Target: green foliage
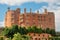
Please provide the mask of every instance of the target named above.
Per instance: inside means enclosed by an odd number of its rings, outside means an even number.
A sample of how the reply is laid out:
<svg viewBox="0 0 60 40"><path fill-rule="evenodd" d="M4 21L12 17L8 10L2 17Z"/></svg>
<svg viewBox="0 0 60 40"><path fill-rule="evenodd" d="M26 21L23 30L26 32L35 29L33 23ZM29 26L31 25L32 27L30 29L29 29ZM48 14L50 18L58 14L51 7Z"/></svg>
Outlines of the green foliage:
<svg viewBox="0 0 60 40"><path fill-rule="evenodd" d="M50 29L50 34L54 36L56 35L56 33L54 29L52 29L51 31Z"/></svg>
<svg viewBox="0 0 60 40"><path fill-rule="evenodd" d="M9 38L4 39L6 40L12 40L11 37Z"/></svg>
<svg viewBox="0 0 60 40"><path fill-rule="evenodd" d="M51 31L48 27L45 31L46 33L50 34L50 30Z"/></svg>
<svg viewBox="0 0 60 40"><path fill-rule="evenodd" d="M2 33L3 35L9 38L9 37L13 38L13 35L19 33L22 35L24 35L28 33L32 33L30 32L35 33L46 33L50 34L54 36L55 35L55 31L56 30L52 29L46 28L48 29L37 28L36 26L28 27L27 29L24 27L18 27L18 25L13 25L12 28L4 28L3 32Z"/></svg>
<svg viewBox="0 0 60 40"><path fill-rule="evenodd" d="M60 37L51 37L48 39L53 40L60 40Z"/></svg>
<svg viewBox="0 0 60 40"><path fill-rule="evenodd" d="M14 34L14 36L12 40L22 40L22 38L21 34L17 33L18 34Z"/></svg>
<svg viewBox="0 0 60 40"><path fill-rule="evenodd" d="M21 34L17 33L18 34L14 34L14 36L12 40L29 40L29 37L27 36L22 36Z"/></svg>
<svg viewBox="0 0 60 40"><path fill-rule="evenodd" d="M30 40L30 36L24 35L21 37L24 38L26 40Z"/></svg>
<svg viewBox="0 0 60 40"><path fill-rule="evenodd" d="M24 27L20 27L18 31L21 35L27 34L27 29Z"/></svg>
<svg viewBox="0 0 60 40"><path fill-rule="evenodd" d="M13 37L14 34L18 32L18 26L17 25L13 25L12 28L5 28L2 33L4 36L9 37Z"/></svg>
<svg viewBox="0 0 60 40"><path fill-rule="evenodd" d="M2 31L2 35L7 36L8 38L10 30L11 29L5 28L3 32Z"/></svg>
<svg viewBox="0 0 60 40"><path fill-rule="evenodd" d="M33 33L42 33L44 31L40 28L35 27L37 26L31 26L33 27L28 27L27 31L28 29L28 33L32 32Z"/></svg>
<svg viewBox="0 0 60 40"><path fill-rule="evenodd" d="M43 32L42 28L38 28L38 33L43 33Z"/></svg>
<svg viewBox="0 0 60 40"><path fill-rule="evenodd" d="M4 38L2 37L0 37L0 40L4 40Z"/></svg>
<svg viewBox="0 0 60 40"><path fill-rule="evenodd" d="M27 29L29 34L30 31L31 33L32 31L31 27L28 27Z"/></svg>

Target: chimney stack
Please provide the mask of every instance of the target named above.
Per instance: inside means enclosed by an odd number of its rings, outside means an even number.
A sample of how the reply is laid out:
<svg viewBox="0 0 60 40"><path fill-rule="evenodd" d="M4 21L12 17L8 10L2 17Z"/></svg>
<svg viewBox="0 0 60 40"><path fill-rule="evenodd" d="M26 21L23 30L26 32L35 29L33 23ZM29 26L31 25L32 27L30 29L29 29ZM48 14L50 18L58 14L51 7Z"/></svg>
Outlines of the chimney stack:
<svg viewBox="0 0 60 40"><path fill-rule="evenodd" d="M32 13L32 9L30 7L30 13Z"/></svg>
<svg viewBox="0 0 60 40"><path fill-rule="evenodd" d="M24 8L24 13L26 13L26 8Z"/></svg>
<svg viewBox="0 0 60 40"><path fill-rule="evenodd" d="M43 9L45 10L45 13L47 13L47 9Z"/></svg>
<svg viewBox="0 0 60 40"><path fill-rule="evenodd" d="M39 14L39 10L37 10L38 15Z"/></svg>
<svg viewBox="0 0 60 40"><path fill-rule="evenodd" d="M16 10L19 14L20 12L20 8L17 8Z"/></svg>

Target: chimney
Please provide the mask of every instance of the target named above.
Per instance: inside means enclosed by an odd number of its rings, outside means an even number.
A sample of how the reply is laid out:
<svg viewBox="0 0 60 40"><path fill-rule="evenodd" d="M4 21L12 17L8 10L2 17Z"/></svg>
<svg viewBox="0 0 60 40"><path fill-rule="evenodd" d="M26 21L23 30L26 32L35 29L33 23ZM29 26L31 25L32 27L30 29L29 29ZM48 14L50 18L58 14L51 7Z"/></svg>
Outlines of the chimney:
<svg viewBox="0 0 60 40"><path fill-rule="evenodd" d="M20 12L20 8L17 8L16 10L19 14Z"/></svg>
<svg viewBox="0 0 60 40"><path fill-rule="evenodd" d="M26 8L24 8L24 13L26 13Z"/></svg>
<svg viewBox="0 0 60 40"><path fill-rule="evenodd" d="M32 13L32 9L30 7L30 13Z"/></svg>
<svg viewBox="0 0 60 40"><path fill-rule="evenodd" d="M45 10L45 13L47 13L47 9L43 9Z"/></svg>
<svg viewBox="0 0 60 40"><path fill-rule="evenodd" d="M37 10L38 15L39 14L39 10Z"/></svg>

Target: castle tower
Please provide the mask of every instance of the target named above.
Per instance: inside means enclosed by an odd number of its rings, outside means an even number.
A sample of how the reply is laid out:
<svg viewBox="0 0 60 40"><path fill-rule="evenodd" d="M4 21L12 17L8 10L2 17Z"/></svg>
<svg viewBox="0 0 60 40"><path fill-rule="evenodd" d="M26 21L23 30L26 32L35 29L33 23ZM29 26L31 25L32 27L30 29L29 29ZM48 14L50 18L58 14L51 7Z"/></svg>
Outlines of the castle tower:
<svg viewBox="0 0 60 40"><path fill-rule="evenodd" d="M17 25L21 24L19 22L20 12L21 14L20 8L17 8L15 12L15 24Z"/></svg>
<svg viewBox="0 0 60 40"><path fill-rule="evenodd" d="M18 25L19 23L19 19L20 13L20 9L18 8L15 10L10 10L10 9L9 7L7 13L6 11L5 20L5 26L10 27L13 25Z"/></svg>

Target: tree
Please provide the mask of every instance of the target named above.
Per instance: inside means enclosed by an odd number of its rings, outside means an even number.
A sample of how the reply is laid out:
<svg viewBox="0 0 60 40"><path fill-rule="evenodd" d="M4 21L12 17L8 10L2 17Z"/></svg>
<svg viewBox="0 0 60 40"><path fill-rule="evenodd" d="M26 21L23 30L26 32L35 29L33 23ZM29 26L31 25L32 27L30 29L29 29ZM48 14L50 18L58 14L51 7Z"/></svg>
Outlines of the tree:
<svg viewBox="0 0 60 40"><path fill-rule="evenodd" d="M6 27L2 33L2 35L6 36L7 37L11 36L9 35L10 29L7 28Z"/></svg>
<svg viewBox="0 0 60 40"><path fill-rule="evenodd" d="M9 38L5 38L5 40L12 40L11 37Z"/></svg>
<svg viewBox="0 0 60 40"><path fill-rule="evenodd" d="M12 28L10 28L10 31L8 36L10 37L13 38L13 35L18 32L18 25L12 25ZM9 35L10 35L11 36L9 36Z"/></svg>
<svg viewBox="0 0 60 40"><path fill-rule="evenodd" d="M45 33L51 34L50 33L50 29L48 27L45 31Z"/></svg>
<svg viewBox="0 0 60 40"><path fill-rule="evenodd" d="M12 28L7 28L7 27L2 31L4 32L2 32L4 36L9 37L11 37L12 38L14 34L18 32L18 26L16 25L12 25Z"/></svg>
<svg viewBox="0 0 60 40"><path fill-rule="evenodd" d="M21 37L24 38L26 40L30 40L30 36L24 35Z"/></svg>
<svg viewBox="0 0 60 40"><path fill-rule="evenodd" d="M42 28L38 28L35 26L31 26L33 27L28 27L27 31L28 29L28 33L32 32L33 33L42 33L43 32Z"/></svg>
<svg viewBox="0 0 60 40"><path fill-rule="evenodd" d="M11 31L15 33L19 32L18 31L18 25L12 25Z"/></svg>
<svg viewBox="0 0 60 40"><path fill-rule="evenodd" d="M53 36L57 35L56 34L55 30L53 29L51 29L50 34Z"/></svg>
<svg viewBox="0 0 60 40"><path fill-rule="evenodd" d="M27 34L27 29L24 27L20 27L19 29L19 33L22 35Z"/></svg>
<svg viewBox="0 0 60 40"><path fill-rule="evenodd" d="M31 27L28 27L27 29L28 33L32 32L32 31Z"/></svg>
<svg viewBox="0 0 60 40"><path fill-rule="evenodd" d="M12 40L22 40L22 38L21 34L17 33L18 34L14 34L14 36Z"/></svg>
<svg viewBox="0 0 60 40"><path fill-rule="evenodd" d="M33 33L37 33L37 27L36 26L32 26L32 28L31 28Z"/></svg>
<svg viewBox="0 0 60 40"><path fill-rule="evenodd" d="M38 28L37 31L37 33L43 33L43 32L42 28Z"/></svg>
<svg viewBox="0 0 60 40"><path fill-rule="evenodd" d="M12 40L29 40L29 36L24 35L22 36L21 34L17 33L18 34L14 34L14 36Z"/></svg>

